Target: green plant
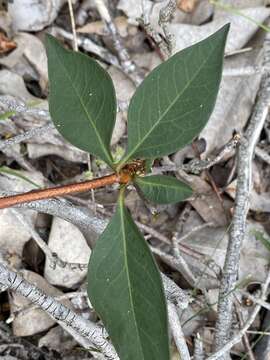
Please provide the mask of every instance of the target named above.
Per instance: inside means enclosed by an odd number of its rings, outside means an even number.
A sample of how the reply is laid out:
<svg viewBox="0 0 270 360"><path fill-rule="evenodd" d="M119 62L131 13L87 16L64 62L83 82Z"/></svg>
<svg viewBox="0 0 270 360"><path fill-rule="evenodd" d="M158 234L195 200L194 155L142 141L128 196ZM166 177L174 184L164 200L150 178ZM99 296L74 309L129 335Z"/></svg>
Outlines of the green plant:
<svg viewBox="0 0 270 360"><path fill-rule="evenodd" d="M173 177L147 174L147 163L159 157L171 154L192 141L200 132L207 122L215 104L221 77L226 38L229 28L228 24L208 38L186 49L177 53L150 73L136 91L130 103L128 111L128 138L127 151L119 162L114 162L110 147L110 142L116 115L116 98L113 83L106 71L94 60L83 54L67 50L54 38L48 34L46 43L50 86L49 107L51 116L57 129L70 143L102 159L113 171L113 175L79 184L53 189L42 190L0 200L0 207L9 206L17 202L29 201L72 192L85 190L118 182L121 186L116 212L104 232L99 238L90 258L88 276L88 294L91 302L104 324L121 359L138 360L169 360L169 346L166 301L159 271L147 244L134 222L124 203L125 189L128 184L134 184L140 195L155 203L167 204L184 200L193 193L190 187Z"/></svg>

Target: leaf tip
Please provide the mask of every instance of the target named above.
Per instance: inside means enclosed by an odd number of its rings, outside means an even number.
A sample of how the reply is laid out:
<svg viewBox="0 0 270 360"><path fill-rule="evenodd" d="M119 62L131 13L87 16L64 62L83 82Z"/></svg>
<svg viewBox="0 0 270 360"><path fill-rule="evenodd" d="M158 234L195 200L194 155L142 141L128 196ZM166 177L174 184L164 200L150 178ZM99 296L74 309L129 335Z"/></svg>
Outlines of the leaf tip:
<svg viewBox="0 0 270 360"><path fill-rule="evenodd" d="M231 23L230 25L230 23L227 23L218 30L217 33L221 34L222 37L224 37L224 41L226 41L230 28Z"/></svg>

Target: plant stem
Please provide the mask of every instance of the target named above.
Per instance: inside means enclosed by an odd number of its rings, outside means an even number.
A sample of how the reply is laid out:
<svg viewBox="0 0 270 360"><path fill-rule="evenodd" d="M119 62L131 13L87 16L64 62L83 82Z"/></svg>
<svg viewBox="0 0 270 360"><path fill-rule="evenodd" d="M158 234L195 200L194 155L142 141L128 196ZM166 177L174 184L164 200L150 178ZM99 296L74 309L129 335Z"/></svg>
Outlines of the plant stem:
<svg viewBox="0 0 270 360"><path fill-rule="evenodd" d="M113 174L96 179L79 183L71 184L68 185L41 190L36 190L21 194L9 196L0 199L0 209L1 209L28 202L45 199L52 198L58 196L64 196L70 194L78 193L87 191L93 189L99 188L117 183L121 184L130 182L130 176L127 172L123 172L119 174Z"/></svg>

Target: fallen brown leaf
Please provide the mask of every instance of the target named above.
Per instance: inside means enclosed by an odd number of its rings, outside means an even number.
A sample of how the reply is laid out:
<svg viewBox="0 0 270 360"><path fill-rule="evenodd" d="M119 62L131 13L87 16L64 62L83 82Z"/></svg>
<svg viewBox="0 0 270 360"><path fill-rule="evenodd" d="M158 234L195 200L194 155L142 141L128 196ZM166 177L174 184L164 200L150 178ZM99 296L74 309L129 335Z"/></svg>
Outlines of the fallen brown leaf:
<svg viewBox="0 0 270 360"><path fill-rule="evenodd" d="M2 54L14 49L17 47L16 43L13 41L8 39L4 34L0 32L0 53Z"/></svg>

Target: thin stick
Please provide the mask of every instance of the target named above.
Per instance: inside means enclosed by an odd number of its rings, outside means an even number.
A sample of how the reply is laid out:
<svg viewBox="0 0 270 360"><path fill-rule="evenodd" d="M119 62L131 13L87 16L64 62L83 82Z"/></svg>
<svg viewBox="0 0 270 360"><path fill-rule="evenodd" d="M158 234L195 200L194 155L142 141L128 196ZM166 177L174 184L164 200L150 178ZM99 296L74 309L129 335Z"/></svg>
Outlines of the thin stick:
<svg viewBox="0 0 270 360"><path fill-rule="evenodd" d="M244 346L246 350L246 356L248 353L249 360L256 360L253 353L252 348L250 344L249 339L247 333L244 333L242 341ZM241 311L241 307L239 303L237 302L236 301L235 308L237 317L239 322L240 328L243 328L244 324L243 317Z"/></svg>
<svg viewBox="0 0 270 360"><path fill-rule="evenodd" d="M239 134L236 134L223 148L220 152L215 158L211 159L202 160L197 158L192 160L187 164L183 164L177 167L174 163L168 165L164 165L159 167L153 167L153 171L160 173L160 172L173 171L177 171L182 170L188 173L198 174L204 170L210 169L213 166L220 162L230 154L232 154L235 149L239 143L241 138Z"/></svg>
<svg viewBox="0 0 270 360"><path fill-rule="evenodd" d="M258 156L258 157L269 165L270 165L270 155L262 149L258 147L256 147L255 152L256 156Z"/></svg>
<svg viewBox="0 0 270 360"><path fill-rule="evenodd" d="M139 85L143 81L143 76L140 70L131 58L127 50L124 46L120 36L117 28L112 18L108 8L104 1L105 0L95 0L96 6L99 13L101 17L104 21L110 34L114 44L114 47L117 52L121 67L124 73L128 75L134 83L135 85Z"/></svg>
<svg viewBox="0 0 270 360"><path fill-rule="evenodd" d="M127 174L120 175L116 174L112 174L110 175L88 181L57 187L53 187L48 189L40 190L36 190L25 193L12 196L5 197L0 199L0 209L1 209L28 202L45 199L52 198L58 196L65 196L65 195L77 193L89 191L89 190L99 188L117 183L127 183L129 180L129 175Z"/></svg>
<svg viewBox="0 0 270 360"><path fill-rule="evenodd" d="M270 97L270 78L269 73L265 73L262 77L261 83L257 98L249 124L245 133L241 141L238 154L238 172L236 196L236 200L230 235L223 272L219 294L218 315L216 327L216 331L214 348L216 351L222 348L226 344L229 339L232 321L233 303L233 295L232 290L234 289L237 279L241 248L246 230L246 220L249 208L249 198L251 190L252 175L251 171L253 158L255 147L268 114ZM268 63L270 35L267 33L264 44L264 62ZM226 353L223 353L220 359L226 359Z"/></svg>
<svg viewBox="0 0 270 360"><path fill-rule="evenodd" d="M26 314L30 311L34 310L39 309L39 306L35 304L29 304L17 310L13 311L13 312L6 321L7 324L9 324L14 321L17 316L20 315L22 316ZM56 296L53 298L57 301L62 301L62 300L78 298L87 297L87 292L85 291L75 291L77 292L72 292L63 294L58 296Z"/></svg>
<svg viewBox="0 0 270 360"><path fill-rule="evenodd" d="M184 336L179 318L177 311L176 306L169 301L168 304L168 315L170 326L175 344L180 355L181 360L191 360L191 359L187 345Z"/></svg>
<svg viewBox="0 0 270 360"><path fill-rule="evenodd" d="M170 57L175 46L175 39L174 37L169 30L168 24L170 23L177 8L177 5L175 0L171 0L162 8L161 8L159 16L159 25L162 27L166 40L168 52Z"/></svg>
<svg viewBox="0 0 270 360"><path fill-rule="evenodd" d="M205 358L204 350L203 346L203 342L199 333L197 333L195 338L194 341L194 352L193 356L194 360L204 360Z"/></svg>
<svg viewBox="0 0 270 360"><path fill-rule="evenodd" d="M6 147L23 142L35 136L39 136L43 135L55 127L50 123L40 127L33 128L29 130L5 140L1 140L0 143L0 150L3 151Z"/></svg>
<svg viewBox="0 0 270 360"><path fill-rule="evenodd" d="M236 344L241 341L242 338L254 321L258 314L261 308L262 307L258 304L257 304L254 309L248 320L247 320L245 324L239 332L218 351L213 354L209 357L208 356L207 360L214 360L223 359L223 358L227 352L228 353L232 347ZM269 272L266 280L262 287L262 292L261 299L265 301L265 299L270 282L270 272Z"/></svg>
<svg viewBox="0 0 270 360"><path fill-rule="evenodd" d="M74 15L72 3L72 0L68 0L69 11L70 15L72 29L73 37L73 47L74 51L78 51L78 44L76 30L75 20Z"/></svg>
<svg viewBox="0 0 270 360"><path fill-rule="evenodd" d="M10 290L21 295L34 304L38 305L55 320L61 324L63 323L67 326L67 330L72 330L74 331L85 339L89 340L94 346L98 350L102 352L106 359L115 360L119 360L119 359L112 345L107 340L104 335L103 328L85 319L64 305L55 300L52 296L46 294L40 289L27 281L18 273L13 271L0 262L0 291Z"/></svg>

